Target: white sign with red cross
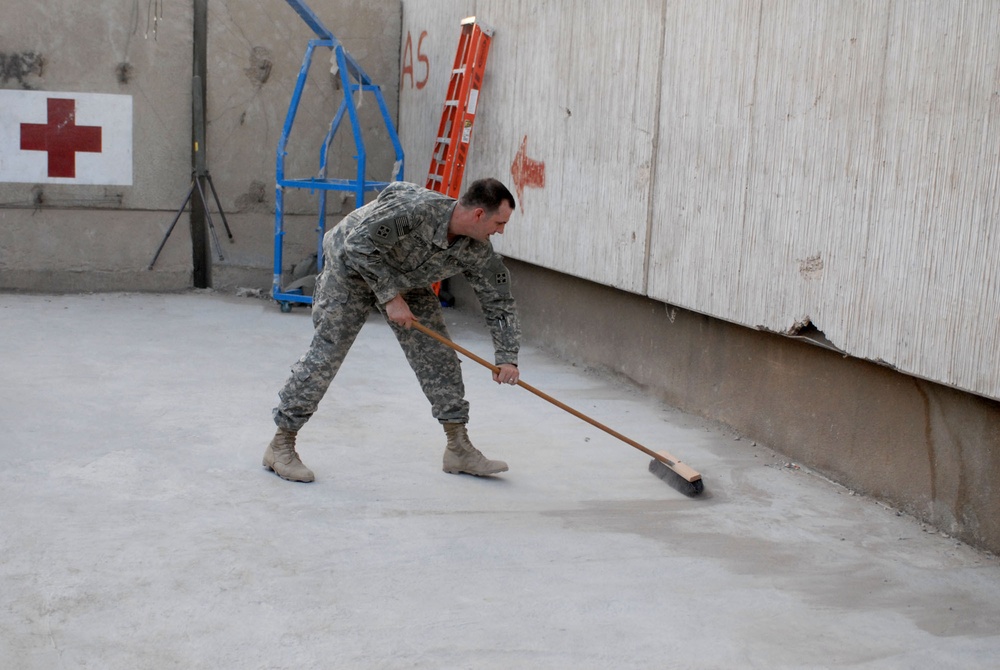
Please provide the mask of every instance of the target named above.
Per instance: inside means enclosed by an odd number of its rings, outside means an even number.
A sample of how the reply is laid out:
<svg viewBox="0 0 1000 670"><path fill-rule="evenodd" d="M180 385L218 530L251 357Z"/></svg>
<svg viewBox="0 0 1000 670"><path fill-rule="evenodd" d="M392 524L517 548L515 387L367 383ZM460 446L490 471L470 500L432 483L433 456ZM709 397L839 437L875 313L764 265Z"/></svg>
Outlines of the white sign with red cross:
<svg viewBox="0 0 1000 670"><path fill-rule="evenodd" d="M132 97L127 95L10 90L0 90L0 182L108 185L132 185Z"/></svg>

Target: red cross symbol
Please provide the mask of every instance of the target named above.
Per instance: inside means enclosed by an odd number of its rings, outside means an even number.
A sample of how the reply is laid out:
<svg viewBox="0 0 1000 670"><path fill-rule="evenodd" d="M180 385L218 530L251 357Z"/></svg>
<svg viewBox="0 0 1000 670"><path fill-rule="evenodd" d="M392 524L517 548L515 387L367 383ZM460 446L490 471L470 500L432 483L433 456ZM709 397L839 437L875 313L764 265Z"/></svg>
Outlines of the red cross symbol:
<svg viewBox="0 0 1000 670"><path fill-rule="evenodd" d="M21 123L21 150L48 152L48 176L75 178L75 152L102 152L102 130L100 126L75 126L75 99L66 99L48 98L47 103L47 124Z"/></svg>

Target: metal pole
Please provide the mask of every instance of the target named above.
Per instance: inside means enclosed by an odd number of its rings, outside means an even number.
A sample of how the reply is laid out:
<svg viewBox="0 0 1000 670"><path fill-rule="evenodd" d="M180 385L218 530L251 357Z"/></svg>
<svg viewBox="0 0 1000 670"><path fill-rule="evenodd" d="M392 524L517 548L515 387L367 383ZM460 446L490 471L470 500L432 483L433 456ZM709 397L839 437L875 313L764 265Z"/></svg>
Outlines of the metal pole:
<svg viewBox="0 0 1000 670"><path fill-rule="evenodd" d="M204 193L205 157L205 110L207 71L207 0L194 0L193 49L192 131L192 159L193 179L197 180L199 193ZM196 288L208 288L210 284L210 270L209 247L206 231L206 205L204 197L191 199L190 225L191 229L193 272L193 283Z"/></svg>

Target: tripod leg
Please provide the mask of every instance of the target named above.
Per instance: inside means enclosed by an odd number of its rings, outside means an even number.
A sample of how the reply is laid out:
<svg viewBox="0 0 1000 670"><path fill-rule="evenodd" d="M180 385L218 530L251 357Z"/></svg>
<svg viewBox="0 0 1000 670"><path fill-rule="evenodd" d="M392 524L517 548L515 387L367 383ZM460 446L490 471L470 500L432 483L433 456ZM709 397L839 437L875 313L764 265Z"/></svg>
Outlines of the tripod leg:
<svg viewBox="0 0 1000 670"><path fill-rule="evenodd" d="M223 222L227 235L231 243L235 240L229 226L222 206L216 191L211 175L206 172L206 177Z"/></svg>
<svg viewBox="0 0 1000 670"><path fill-rule="evenodd" d="M154 256L147 269L152 270L154 265L166 243L182 213L184 209L188 204L191 198L197 182L197 179L193 180L190 188L182 204L162 240Z"/></svg>
<svg viewBox="0 0 1000 670"><path fill-rule="evenodd" d="M200 183L200 181L196 176L195 181L204 208L206 219L211 236L216 248L220 261L224 260L220 245L203 188Z"/></svg>

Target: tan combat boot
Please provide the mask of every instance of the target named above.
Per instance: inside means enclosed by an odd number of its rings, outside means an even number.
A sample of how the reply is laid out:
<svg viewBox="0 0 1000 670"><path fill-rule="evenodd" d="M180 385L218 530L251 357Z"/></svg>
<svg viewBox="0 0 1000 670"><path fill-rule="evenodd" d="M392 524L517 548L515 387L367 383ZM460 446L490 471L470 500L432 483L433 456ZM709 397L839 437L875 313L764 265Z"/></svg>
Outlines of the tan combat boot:
<svg viewBox="0 0 1000 670"><path fill-rule="evenodd" d="M464 473L479 476L492 475L509 470L507 464L502 461L488 459L472 445L468 437L465 424L455 423L445 423L444 428L447 435L447 445L443 460L443 470L448 473L455 474Z"/></svg>
<svg viewBox="0 0 1000 670"><path fill-rule="evenodd" d="M295 450L295 441L297 433L279 428L265 451L262 465L272 470L279 476L289 481L310 482L315 481L314 473L303 464Z"/></svg>

